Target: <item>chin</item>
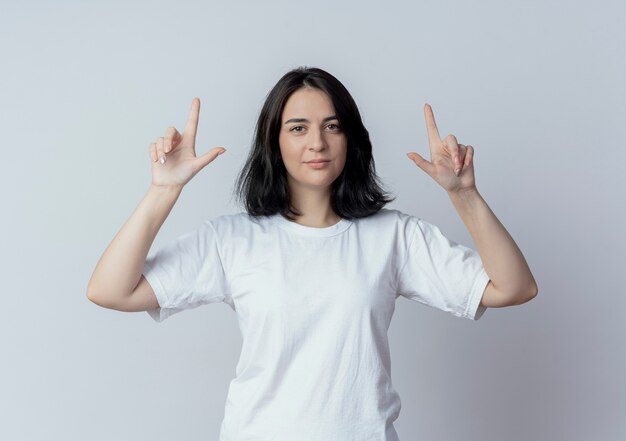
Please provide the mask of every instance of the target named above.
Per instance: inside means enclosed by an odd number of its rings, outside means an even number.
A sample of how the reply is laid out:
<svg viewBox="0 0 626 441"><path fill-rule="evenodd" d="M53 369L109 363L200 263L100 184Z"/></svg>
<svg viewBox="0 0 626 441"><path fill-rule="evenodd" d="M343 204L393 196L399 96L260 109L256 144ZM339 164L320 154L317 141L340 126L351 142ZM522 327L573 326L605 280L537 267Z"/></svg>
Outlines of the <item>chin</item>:
<svg viewBox="0 0 626 441"><path fill-rule="evenodd" d="M309 189L316 190L324 190L328 189L332 186L333 180L315 181L307 181L303 180L301 181L297 181L293 182L296 186Z"/></svg>
<svg viewBox="0 0 626 441"><path fill-rule="evenodd" d="M293 175L290 175L288 179L290 186L295 185L299 187L318 190L328 189L338 177L339 175L323 173L316 173L317 175L306 173L304 175L294 179Z"/></svg>

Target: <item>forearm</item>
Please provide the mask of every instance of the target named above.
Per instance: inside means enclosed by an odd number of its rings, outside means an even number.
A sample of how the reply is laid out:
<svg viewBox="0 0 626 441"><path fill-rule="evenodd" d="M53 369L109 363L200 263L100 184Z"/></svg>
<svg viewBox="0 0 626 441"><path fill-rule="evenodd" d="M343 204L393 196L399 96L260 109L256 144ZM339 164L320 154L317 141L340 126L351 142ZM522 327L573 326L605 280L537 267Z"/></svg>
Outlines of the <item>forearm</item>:
<svg viewBox="0 0 626 441"><path fill-rule="evenodd" d="M165 188L151 185L144 197L126 222L115 236L102 255L97 264L88 285L87 295L89 299L104 306L109 305L114 305L117 300L131 294L140 279L148 252L157 234L181 193L182 187Z"/></svg>
<svg viewBox="0 0 626 441"><path fill-rule="evenodd" d="M475 243L484 267L494 286L514 299L526 301L531 295L536 295L537 287L536 282L522 253L508 232L500 222L477 190L454 193L448 193L453 204L470 233Z"/></svg>

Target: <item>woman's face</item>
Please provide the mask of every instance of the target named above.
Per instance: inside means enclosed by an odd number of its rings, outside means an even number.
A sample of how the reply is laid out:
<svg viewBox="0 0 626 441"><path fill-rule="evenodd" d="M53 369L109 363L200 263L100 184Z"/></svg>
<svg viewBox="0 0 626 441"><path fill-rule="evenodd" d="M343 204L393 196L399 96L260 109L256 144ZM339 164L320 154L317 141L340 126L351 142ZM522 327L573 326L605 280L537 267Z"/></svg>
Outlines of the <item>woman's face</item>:
<svg viewBox="0 0 626 441"><path fill-rule="evenodd" d="M306 189L320 189L329 190L332 183L342 172L346 160L347 140L340 126L331 100L327 94L319 89L305 87L296 91L288 98L282 114L279 141L281 155L288 174L288 182L291 190ZM322 159L323 162L310 162Z"/></svg>

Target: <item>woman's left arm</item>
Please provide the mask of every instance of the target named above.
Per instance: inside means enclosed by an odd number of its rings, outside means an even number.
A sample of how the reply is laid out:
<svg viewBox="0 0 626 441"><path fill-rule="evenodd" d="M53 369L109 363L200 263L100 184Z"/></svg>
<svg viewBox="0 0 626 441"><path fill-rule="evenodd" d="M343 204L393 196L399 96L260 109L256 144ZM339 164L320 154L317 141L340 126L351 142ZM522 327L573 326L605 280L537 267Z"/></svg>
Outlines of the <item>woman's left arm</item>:
<svg viewBox="0 0 626 441"><path fill-rule="evenodd" d="M414 151L406 155L446 190L453 204L475 242L486 272L491 280L485 289L481 302L482 307L499 307L517 305L527 302L537 295L538 289L536 282L522 253L508 232L500 222L477 190L475 183L473 158L474 150L471 145L458 144L454 135L448 135L443 141L440 137L431 106L427 103L424 108L431 157L431 161L426 160Z"/></svg>
<svg viewBox="0 0 626 441"><path fill-rule="evenodd" d="M516 243L476 189L448 193L453 204L474 240L485 269L491 280L486 288L481 301L482 306L493 307L511 306L524 303L535 297L538 291L536 282L522 253Z"/></svg>

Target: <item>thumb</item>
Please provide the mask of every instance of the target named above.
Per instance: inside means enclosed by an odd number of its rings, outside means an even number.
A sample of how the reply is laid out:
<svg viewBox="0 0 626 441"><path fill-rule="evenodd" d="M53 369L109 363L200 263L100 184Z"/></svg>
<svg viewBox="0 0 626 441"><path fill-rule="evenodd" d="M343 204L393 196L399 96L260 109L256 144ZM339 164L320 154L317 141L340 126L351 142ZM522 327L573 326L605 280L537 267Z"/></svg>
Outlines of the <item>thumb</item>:
<svg viewBox="0 0 626 441"><path fill-rule="evenodd" d="M419 153L411 152L407 153L407 157L412 160L415 164L428 174L431 175L434 173L434 168L433 164L428 161L418 154Z"/></svg>
<svg viewBox="0 0 626 441"><path fill-rule="evenodd" d="M196 173L203 169L207 165L211 162L218 156L225 152L227 150L222 147L218 147L208 152L201 156L196 158L194 165L196 169Z"/></svg>

